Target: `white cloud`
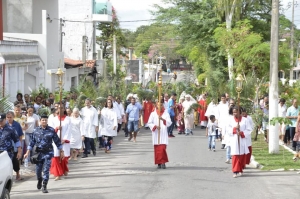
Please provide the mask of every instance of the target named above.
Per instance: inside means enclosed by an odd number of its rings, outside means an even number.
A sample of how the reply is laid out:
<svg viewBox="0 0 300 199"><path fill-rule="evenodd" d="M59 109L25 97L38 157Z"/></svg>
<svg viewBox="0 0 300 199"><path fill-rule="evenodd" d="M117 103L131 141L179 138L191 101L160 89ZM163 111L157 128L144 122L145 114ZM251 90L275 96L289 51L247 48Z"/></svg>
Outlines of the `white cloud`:
<svg viewBox="0 0 300 199"><path fill-rule="evenodd" d="M131 29L135 29L140 26L143 25L148 25L152 22L149 21L141 22L122 22L123 21L147 20L153 18L149 11L150 10L152 9L152 5L157 4L161 4L161 0L110 0L110 1L115 9L116 9L118 17L121 22L121 26L123 28Z"/></svg>

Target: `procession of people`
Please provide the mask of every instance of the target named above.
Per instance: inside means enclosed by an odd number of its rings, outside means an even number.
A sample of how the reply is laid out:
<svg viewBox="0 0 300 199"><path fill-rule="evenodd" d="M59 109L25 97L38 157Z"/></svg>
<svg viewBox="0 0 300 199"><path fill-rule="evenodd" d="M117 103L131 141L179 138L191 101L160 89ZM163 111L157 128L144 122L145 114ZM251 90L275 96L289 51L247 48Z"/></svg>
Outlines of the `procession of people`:
<svg viewBox="0 0 300 199"><path fill-rule="evenodd" d="M232 170L234 178L242 175L246 165L250 164L252 148L251 136L254 126L252 119L247 113L246 109L239 106L234 99L229 98L227 93L222 94L218 99L211 99L211 103L207 101L209 94L205 93L195 98L183 91L177 98L177 93L166 93L160 96L160 101L147 97L141 101L137 95L132 93L128 94L126 101L122 101L120 97L108 95L101 110L91 99L85 99L84 106L81 110L77 108L71 109L65 101L55 102L49 98L43 102L50 102L51 115L38 115L43 99L37 97L33 107L27 98L26 104L22 99L22 94L18 94L14 110L0 114L0 132L7 134L6 140L1 140L0 151L8 151L13 163L16 174L16 180L22 179L19 172L21 164L26 160L36 165L37 188L42 189L43 193L48 193L47 186L50 174L54 176L55 181L60 180L69 175L69 161L77 161L79 157L88 158L91 153L96 157L97 146L95 141L99 141L99 148L108 154L112 151L114 137L119 136L122 128L128 141L138 142L138 135L142 126L152 134L152 142L154 149L154 163L158 169L167 169L166 165L169 160L167 153L167 147L170 139L175 138L174 131L178 129L178 135L193 136L195 127L199 124L201 129L205 129L205 134L208 138L208 151L218 151L216 142L220 140L220 150L225 149L224 157L225 163L232 164ZM28 150L23 152L24 155L22 159L20 146ZM15 145L7 145L8 140ZM21 114L24 109L27 114Z"/></svg>

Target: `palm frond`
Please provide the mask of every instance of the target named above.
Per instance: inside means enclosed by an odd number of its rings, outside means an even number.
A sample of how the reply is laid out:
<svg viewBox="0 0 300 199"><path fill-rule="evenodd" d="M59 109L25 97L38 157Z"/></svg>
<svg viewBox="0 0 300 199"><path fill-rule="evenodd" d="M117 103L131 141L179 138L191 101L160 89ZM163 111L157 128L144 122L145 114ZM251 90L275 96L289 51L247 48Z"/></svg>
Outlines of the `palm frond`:
<svg viewBox="0 0 300 199"><path fill-rule="evenodd" d="M189 108L186 113L189 114L193 113L191 112L193 111L199 109L197 108L201 108L203 107L199 104L197 103L193 103L195 104L192 104Z"/></svg>

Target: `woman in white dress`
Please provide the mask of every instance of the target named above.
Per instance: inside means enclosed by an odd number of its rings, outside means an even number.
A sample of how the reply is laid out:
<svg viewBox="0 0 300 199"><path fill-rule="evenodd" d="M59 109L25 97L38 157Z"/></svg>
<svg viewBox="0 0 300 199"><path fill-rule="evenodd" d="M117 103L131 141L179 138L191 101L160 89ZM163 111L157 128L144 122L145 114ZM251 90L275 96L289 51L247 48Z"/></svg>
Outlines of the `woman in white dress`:
<svg viewBox="0 0 300 199"><path fill-rule="evenodd" d="M193 134L192 130L194 125L194 110L192 110L189 114L187 113L189 109L193 104L197 103L196 100L189 95L186 95L185 97L185 101L182 103L184 115L185 130L186 136L190 134L190 133Z"/></svg>
<svg viewBox="0 0 300 199"><path fill-rule="evenodd" d="M71 157L68 159L70 160L73 158L76 162L79 151L82 147L82 141L84 140L85 134L83 128L83 121L80 117L79 110L78 108L74 108L73 110L73 114L71 118L70 130L71 134L70 146L71 150Z"/></svg>
<svg viewBox="0 0 300 199"><path fill-rule="evenodd" d="M39 126L39 115L38 117L35 113L34 115L34 107L32 106L28 106L27 109L27 123L28 127L25 131L25 140L26 146L28 146L32 139L32 134L35 128ZM28 157L28 162L30 160L30 156L32 156L32 151L31 151Z"/></svg>
<svg viewBox="0 0 300 199"><path fill-rule="evenodd" d="M55 180L59 180L62 175L63 175L67 176L69 171L68 166L68 160L70 156L70 147L71 133L70 129L71 119L66 114L65 108L63 107L59 107L58 110L58 114L57 116L53 118L53 125L55 126L55 130L60 138L63 146L63 149L65 156L61 161L60 158L60 151L53 142L54 153L54 157L52 158L52 162L50 172L52 174L55 176ZM60 120L61 122L61 128L60 125ZM60 132L61 129L61 134Z"/></svg>
<svg viewBox="0 0 300 199"><path fill-rule="evenodd" d="M117 114L114 110L113 108L113 104L112 100L108 99L106 102L105 106L101 111L101 117L103 121L100 132L103 137L104 137L105 141L104 140L105 146L105 153L109 153L111 149L111 145L113 140L113 137L117 136L117 127L118 125Z"/></svg>

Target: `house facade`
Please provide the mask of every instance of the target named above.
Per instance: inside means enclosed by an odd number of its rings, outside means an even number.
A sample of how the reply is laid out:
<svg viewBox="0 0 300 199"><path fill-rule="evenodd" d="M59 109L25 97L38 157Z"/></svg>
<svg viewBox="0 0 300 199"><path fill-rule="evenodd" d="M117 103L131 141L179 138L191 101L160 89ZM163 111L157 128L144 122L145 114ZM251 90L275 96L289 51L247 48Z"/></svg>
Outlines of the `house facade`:
<svg viewBox="0 0 300 199"><path fill-rule="evenodd" d="M98 1L62 0L2 0L4 40L0 43L0 65L1 71L0 75L2 87L9 92L10 98L13 102L18 91L25 94L36 88L41 84L53 92L58 88L56 72L59 68L63 68L64 73L64 89L67 90L78 85L80 75L90 71L96 64L96 60L93 61L93 47L90 43L93 43L93 24L104 17L103 21L110 16L105 12L99 15L93 13L99 13L94 6L100 5ZM65 58L77 60L83 60L83 66L72 66L65 69ZM69 22L71 21L81 21L81 23ZM63 31L65 36L61 37ZM107 5L106 2L101 5Z"/></svg>

